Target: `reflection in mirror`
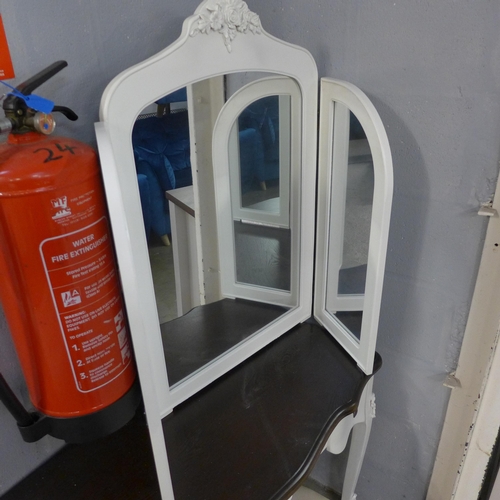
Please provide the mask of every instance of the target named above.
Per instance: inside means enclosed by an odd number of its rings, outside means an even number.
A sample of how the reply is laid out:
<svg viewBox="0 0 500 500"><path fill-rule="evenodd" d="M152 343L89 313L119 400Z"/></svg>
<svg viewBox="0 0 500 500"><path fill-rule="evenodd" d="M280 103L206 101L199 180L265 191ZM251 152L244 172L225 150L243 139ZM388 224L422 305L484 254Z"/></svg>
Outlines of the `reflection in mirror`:
<svg viewBox="0 0 500 500"><path fill-rule="evenodd" d="M367 138L359 122L354 114L350 112L350 124L348 157L344 235L344 242L338 289L338 294L364 294L365 290L366 272L368 257L369 238L373 198L374 180L373 163Z"/></svg>
<svg viewBox="0 0 500 500"><path fill-rule="evenodd" d="M290 95L270 95L253 99L240 112L232 127L229 146L230 161L231 202L233 218L239 220L248 220L261 223L269 223L283 227L289 227L290 206L291 140L291 109L292 101ZM265 79L252 81L257 87ZM245 92L252 89L252 85L247 84ZM246 80L251 77L246 73ZM280 81L286 80L281 76Z"/></svg>
<svg viewBox="0 0 500 500"><path fill-rule="evenodd" d="M160 324L177 317L178 312L174 274L174 259L171 238L172 229L170 212L166 192L192 185L187 97L186 87L155 101L142 111L137 119L132 132L132 142L145 232L147 240Z"/></svg>
<svg viewBox="0 0 500 500"><path fill-rule="evenodd" d="M279 121L279 96L268 96L254 102L245 108L238 118L240 158L241 206L247 208L277 213L279 212L279 189L279 162L280 158Z"/></svg>
<svg viewBox="0 0 500 500"><path fill-rule="evenodd" d="M290 136L290 96L271 95L256 100L244 108L233 125L229 140L229 173L230 177L236 275L236 282L281 290L290 291L291 241L289 222Z"/></svg>
<svg viewBox="0 0 500 500"><path fill-rule="evenodd" d="M169 382L171 386L183 381L289 311L288 307L223 297L214 279L219 279L218 256L212 252L214 239L217 247L212 157L212 140L214 123L225 101L225 78L217 77L195 83L157 100L141 112L134 126L132 140L144 223ZM245 213L234 213L237 281L288 292L291 287L291 240L289 224L290 130L290 97L274 95L259 99L238 117L234 117L237 155L235 167L239 209ZM231 76L233 89L255 79L251 73ZM275 218L283 216L283 224L267 224L266 218L268 214ZM197 202L201 209L197 214L195 204L196 189L192 181L202 187ZM214 329L206 329L207 322L214 325Z"/></svg>
<svg viewBox="0 0 500 500"><path fill-rule="evenodd" d="M333 159L338 162L336 166L337 178L336 194L342 201L342 207L332 201L332 210L338 210L342 215L343 243L331 242L330 254L331 260L328 269L329 285L327 291L327 308L351 335L360 340L366 277L374 187L374 176L372 156L366 135L356 116L342 105L337 103L334 130L334 146Z"/></svg>
<svg viewBox="0 0 500 500"><path fill-rule="evenodd" d="M290 291L291 240L290 229L246 223L239 221L234 221L235 246L236 282L281 290Z"/></svg>

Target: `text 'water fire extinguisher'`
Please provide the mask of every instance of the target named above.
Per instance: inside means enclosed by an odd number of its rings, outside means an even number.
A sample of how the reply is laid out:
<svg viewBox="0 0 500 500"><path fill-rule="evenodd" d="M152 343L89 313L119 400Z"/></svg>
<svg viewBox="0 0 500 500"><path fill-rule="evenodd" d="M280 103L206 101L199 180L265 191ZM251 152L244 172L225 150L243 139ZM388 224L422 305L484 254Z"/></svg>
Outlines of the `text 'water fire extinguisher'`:
<svg viewBox="0 0 500 500"><path fill-rule="evenodd" d="M125 424L134 415L140 396L135 380L136 375L115 258L97 155L89 145L67 138L47 136L55 128L52 116L27 106L40 101L30 92L67 65L61 60L20 85L4 99L3 107L12 131L6 144L0 146L0 297L33 404L40 413L35 419L44 432L68 441L77 442L108 434ZM70 119L78 118L70 109L51 105L54 111L61 112ZM33 435L21 425L21 432L27 441L38 439L37 430Z"/></svg>

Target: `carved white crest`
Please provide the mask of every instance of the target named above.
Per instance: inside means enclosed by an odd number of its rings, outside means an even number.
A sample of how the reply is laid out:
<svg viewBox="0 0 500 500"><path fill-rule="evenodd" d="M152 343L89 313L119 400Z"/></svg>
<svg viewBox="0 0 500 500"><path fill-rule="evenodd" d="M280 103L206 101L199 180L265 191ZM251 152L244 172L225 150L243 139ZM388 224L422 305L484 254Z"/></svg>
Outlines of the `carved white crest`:
<svg viewBox="0 0 500 500"><path fill-rule="evenodd" d="M249 10L248 5L243 0L221 0L212 6L206 6L204 10L199 14L197 26L189 35L194 36L200 33L208 35L211 31L220 33L223 37L225 46L230 53L232 49L232 42L236 37L238 33L245 34L249 32L256 34L260 34L262 30L260 19L258 15Z"/></svg>

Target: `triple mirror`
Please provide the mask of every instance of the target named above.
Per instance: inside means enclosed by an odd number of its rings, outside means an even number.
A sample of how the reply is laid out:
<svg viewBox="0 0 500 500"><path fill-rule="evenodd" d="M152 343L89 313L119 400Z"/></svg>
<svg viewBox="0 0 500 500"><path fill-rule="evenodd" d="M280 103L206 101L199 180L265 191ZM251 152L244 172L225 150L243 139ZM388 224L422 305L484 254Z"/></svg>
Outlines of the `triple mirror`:
<svg viewBox="0 0 500 500"><path fill-rule="evenodd" d="M372 104L359 89L347 83L323 78L321 85L319 163L316 167L318 75L315 63L308 51L273 38L264 31L258 18L241 0L207 0L185 21L180 38L165 50L118 76L106 89L101 106L101 121L96 127L111 220L137 362L146 404L161 416L314 313L314 317L329 330L368 375L372 370L389 220L392 185L390 153L384 128ZM148 235L154 233L164 244L166 235L171 242L177 309L167 320L160 315L156 306L163 301L153 283ZM232 22L226 21L236 5L239 17Z"/></svg>

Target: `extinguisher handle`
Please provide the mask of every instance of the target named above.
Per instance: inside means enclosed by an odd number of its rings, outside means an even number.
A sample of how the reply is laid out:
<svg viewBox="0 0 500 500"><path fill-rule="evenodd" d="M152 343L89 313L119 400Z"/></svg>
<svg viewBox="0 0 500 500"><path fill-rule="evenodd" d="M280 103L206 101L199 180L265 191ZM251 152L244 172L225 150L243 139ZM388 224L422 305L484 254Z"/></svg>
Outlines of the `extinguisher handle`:
<svg viewBox="0 0 500 500"><path fill-rule="evenodd" d="M69 64L65 61L61 60L53 63L43 70L28 79L17 86L16 89L20 91L23 95L29 95L37 88L48 80L53 76L59 72Z"/></svg>
<svg viewBox="0 0 500 500"><path fill-rule="evenodd" d="M53 109L53 112L58 112L62 113L65 117L72 121L76 121L78 119L78 115L72 110L69 108L64 106L60 106L56 105Z"/></svg>
<svg viewBox="0 0 500 500"><path fill-rule="evenodd" d="M49 100L31 93L37 88L68 65L66 61L61 60L55 62L27 80L20 84L15 88L2 81L0 82L12 89L3 102L2 106L6 117L11 123L11 128L14 133L23 133L29 130L36 130L45 134L52 133L47 128L40 129L35 126L41 115L45 127L47 123L45 115L49 114L55 111L61 113L72 121L78 120L78 116L70 109L64 106L54 106L53 102Z"/></svg>

